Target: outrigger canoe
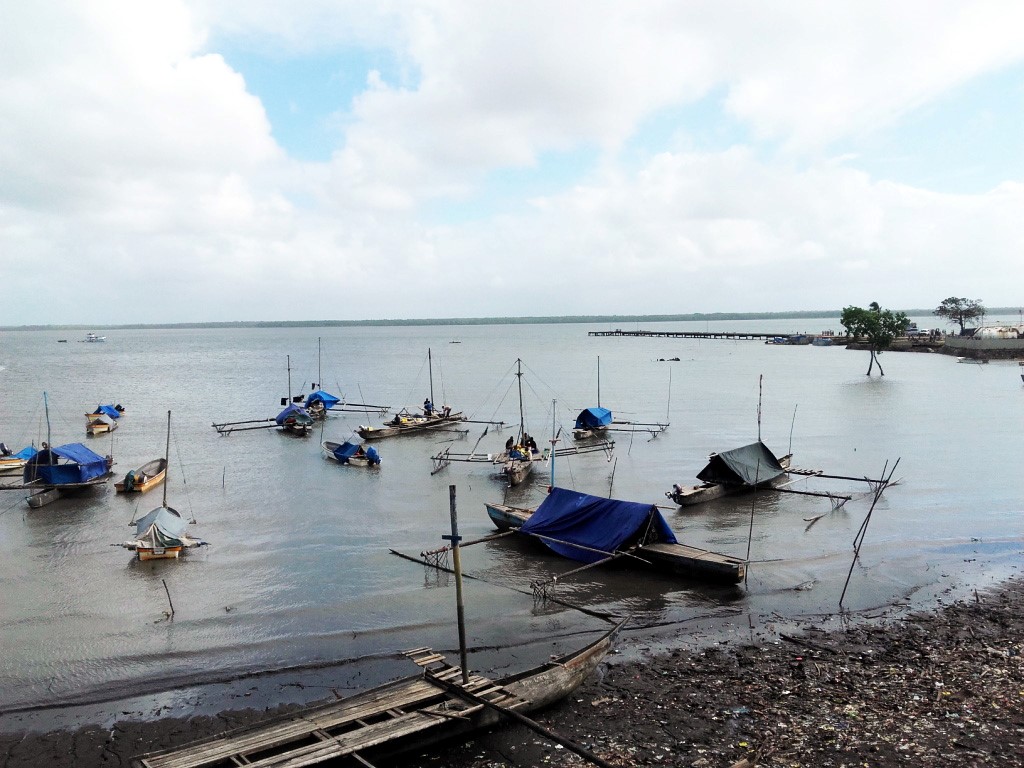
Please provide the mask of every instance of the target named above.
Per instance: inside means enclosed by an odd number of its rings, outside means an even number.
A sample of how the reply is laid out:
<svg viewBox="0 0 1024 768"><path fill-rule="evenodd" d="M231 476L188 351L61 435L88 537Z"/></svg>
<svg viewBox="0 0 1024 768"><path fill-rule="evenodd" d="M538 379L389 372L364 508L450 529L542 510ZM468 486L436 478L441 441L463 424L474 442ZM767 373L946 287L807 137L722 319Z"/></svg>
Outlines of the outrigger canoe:
<svg viewBox="0 0 1024 768"><path fill-rule="evenodd" d="M567 558L586 563L615 560L629 564L641 562L657 570L689 578L720 583L735 584L742 582L746 573L747 562L743 559L680 543L655 505L597 497L561 488L553 488L537 510L501 504L485 504L488 514L499 531L513 530L535 537L555 553Z"/></svg>
<svg viewBox="0 0 1024 768"><path fill-rule="evenodd" d="M173 749L145 754L132 759L134 768L189 768L257 764L263 768L312 765L348 757L364 766L456 738L465 738L477 731L496 725L509 709L520 714L545 707L567 696L592 674L608 652L624 621L584 648L517 674L493 680L473 673L465 683L461 670L427 647L408 651L404 654L423 669L417 674L338 701L313 705L260 724L234 730Z"/></svg>

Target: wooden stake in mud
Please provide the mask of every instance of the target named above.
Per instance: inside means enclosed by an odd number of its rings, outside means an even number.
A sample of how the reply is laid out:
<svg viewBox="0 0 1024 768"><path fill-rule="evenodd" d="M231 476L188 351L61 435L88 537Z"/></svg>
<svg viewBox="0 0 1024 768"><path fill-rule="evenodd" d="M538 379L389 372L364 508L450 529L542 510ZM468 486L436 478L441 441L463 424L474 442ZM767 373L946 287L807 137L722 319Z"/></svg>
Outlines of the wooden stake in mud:
<svg viewBox="0 0 1024 768"><path fill-rule="evenodd" d="M456 582L457 616L461 667L463 684L468 684L469 680L464 614L464 606L462 584L462 574L459 542L461 538L458 533L458 527L456 501L456 485L449 485L450 497L451 535L441 537L451 541L451 548Z"/></svg>
<svg viewBox="0 0 1024 768"><path fill-rule="evenodd" d="M172 619L175 612L169 591L165 580L161 579L163 585L167 596L170 609L170 616Z"/></svg>

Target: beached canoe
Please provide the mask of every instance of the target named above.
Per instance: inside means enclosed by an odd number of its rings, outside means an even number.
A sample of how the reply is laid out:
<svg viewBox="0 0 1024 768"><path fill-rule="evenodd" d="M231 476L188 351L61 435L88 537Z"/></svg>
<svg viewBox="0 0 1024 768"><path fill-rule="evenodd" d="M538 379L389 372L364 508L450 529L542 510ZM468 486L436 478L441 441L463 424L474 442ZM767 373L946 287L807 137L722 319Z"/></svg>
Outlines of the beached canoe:
<svg viewBox="0 0 1024 768"><path fill-rule="evenodd" d="M365 765L457 738L466 738L474 732L496 725L509 709L521 714L545 707L568 695L593 673L611 647L621 623L584 648L517 674L493 680L473 673L464 683L461 670L427 647L404 652L423 672L338 701L310 706L263 723L231 731L173 749L141 755L132 759L134 768L197 768L227 765L304 766L346 758Z"/></svg>

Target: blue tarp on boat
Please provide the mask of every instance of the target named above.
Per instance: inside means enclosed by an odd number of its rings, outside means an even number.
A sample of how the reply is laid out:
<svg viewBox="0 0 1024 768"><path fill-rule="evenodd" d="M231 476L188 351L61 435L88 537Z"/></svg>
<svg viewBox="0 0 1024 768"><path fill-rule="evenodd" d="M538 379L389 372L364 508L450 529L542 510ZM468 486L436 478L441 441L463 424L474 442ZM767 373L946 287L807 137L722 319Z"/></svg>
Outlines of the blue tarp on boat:
<svg viewBox="0 0 1024 768"><path fill-rule="evenodd" d="M341 399L323 390L317 390L308 395L304 404L308 409L314 402L319 402L323 403L325 408L329 409L341 402Z"/></svg>
<svg viewBox="0 0 1024 768"><path fill-rule="evenodd" d="M356 454L361 445L349 442L345 442L333 451L333 454L340 463L346 464L350 458ZM380 464L380 456L376 449L371 446L365 449L365 455L368 461L372 465Z"/></svg>
<svg viewBox="0 0 1024 768"><path fill-rule="evenodd" d="M121 413L113 404L107 404L105 405L98 405L96 409L93 413L97 415L100 414L106 415L114 419L120 419Z"/></svg>
<svg viewBox="0 0 1024 768"><path fill-rule="evenodd" d="M548 496L521 528L521 532L546 537L540 540L553 551L565 557L585 563L595 562L605 558L611 553L642 538L648 543L656 541L676 544L676 537L656 507L652 504L623 501L593 496L561 488L553 488Z"/></svg>
<svg viewBox="0 0 1024 768"><path fill-rule="evenodd" d="M312 424L312 418L304 408L292 402L282 411L276 416L276 423L283 426L286 420L290 418L298 425L308 425Z"/></svg>
<svg viewBox="0 0 1024 768"><path fill-rule="evenodd" d="M35 456L39 452L33 446L29 446L7 458L22 459L28 460Z"/></svg>
<svg viewBox="0 0 1024 768"><path fill-rule="evenodd" d="M584 409L578 416L575 423L574 429L591 429L609 426L612 422L612 413L609 409L598 407Z"/></svg>
<svg viewBox="0 0 1024 768"><path fill-rule="evenodd" d="M83 483L106 474L108 470L106 459L78 442L40 451L25 464L24 479L26 483L36 481L44 485L57 485Z"/></svg>

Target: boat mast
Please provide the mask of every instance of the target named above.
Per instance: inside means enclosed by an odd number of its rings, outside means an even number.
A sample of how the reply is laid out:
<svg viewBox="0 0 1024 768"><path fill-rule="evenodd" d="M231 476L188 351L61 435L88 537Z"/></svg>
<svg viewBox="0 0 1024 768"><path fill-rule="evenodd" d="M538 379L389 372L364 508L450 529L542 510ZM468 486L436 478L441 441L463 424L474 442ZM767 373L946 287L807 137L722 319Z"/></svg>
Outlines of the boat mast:
<svg viewBox="0 0 1024 768"><path fill-rule="evenodd" d="M517 372L519 401L520 419L520 424L519 435L520 441L525 433L525 426L523 412L522 387L522 381L521 360L517 358Z"/></svg>
<svg viewBox="0 0 1024 768"><path fill-rule="evenodd" d="M555 481L555 464L557 436L556 433L556 417L555 412L557 400L552 400L552 433L550 459L550 486L554 489Z"/></svg>
<svg viewBox="0 0 1024 768"><path fill-rule="evenodd" d="M48 406L48 399L47 394L44 390L44 405L47 427L47 438L46 445L49 456L50 464L54 464L54 455L52 451L51 429Z"/></svg>
<svg viewBox="0 0 1024 768"><path fill-rule="evenodd" d="M434 402L433 379L432 378L432 359L431 350L432 349L428 348L428 370L430 386L430 401L432 405Z"/></svg>
<svg viewBox="0 0 1024 768"><path fill-rule="evenodd" d="M288 390L288 404L290 404L292 395L291 388L290 365L290 355L287 355L286 358L287 362Z"/></svg>
<svg viewBox="0 0 1024 768"><path fill-rule="evenodd" d="M601 404L600 399L600 356L598 356L597 361L597 406L599 409Z"/></svg>
<svg viewBox="0 0 1024 768"><path fill-rule="evenodd" d="M321 337L318 337L318 377L316 386L322 389L321 359Z"/></svg>
<svg viewBox="0 0 1024 768"><path fill-rule="evenodd" d="M165 462L163 488L163 497L162 506L167 509L167 487L168 483L167 476L169 469L169 454L170 432L170 426L171 412L169 409L167 416L167 433L165 451Z"/></svg>

